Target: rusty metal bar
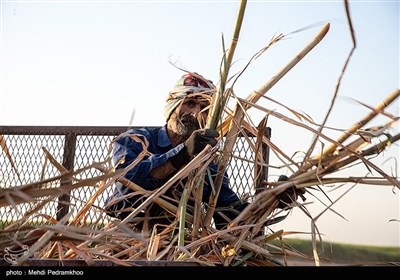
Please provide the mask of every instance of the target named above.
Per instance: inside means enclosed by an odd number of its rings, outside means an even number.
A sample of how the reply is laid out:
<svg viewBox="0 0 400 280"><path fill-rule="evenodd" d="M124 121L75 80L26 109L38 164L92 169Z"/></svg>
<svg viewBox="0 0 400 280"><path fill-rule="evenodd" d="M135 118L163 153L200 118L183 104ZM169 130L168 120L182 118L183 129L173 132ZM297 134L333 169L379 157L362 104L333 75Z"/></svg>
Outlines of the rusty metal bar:
<svg viewBox="0 0 400 280"><path fill-rule="evenodd" d="M265 181L268 181L268 174L269 167L268 169L270 151L269 147L267 144L263 143L263 159L265 163L265 164L263 167L263 177ZM271 137L271 128L267 126L264 134L267 139L270 139Z"/></svg>
<svg viewBox="0 0 400 280"><path fill-rule="evenodd" d="M0 134L21 135L65 135L69 133L73 133L77 135L117 135L128 130L132 128L139 128L144 126L127 127L123 126L60 126L0 126Z"/></svg>
<svg viewBox="0 0 400 280"><path fill-rule="evenodd" d="M63 165L68 171L73 171L76 145L76 141L77 135L74 133L69 133L65 135L64 146ZM70 193L61 195L58 199L57 212L57 220L61 220L64 216L68 214L69 210L70 198ZM72 178L66 179L68 180L61 181L61 185L72 185Z"/></svg>

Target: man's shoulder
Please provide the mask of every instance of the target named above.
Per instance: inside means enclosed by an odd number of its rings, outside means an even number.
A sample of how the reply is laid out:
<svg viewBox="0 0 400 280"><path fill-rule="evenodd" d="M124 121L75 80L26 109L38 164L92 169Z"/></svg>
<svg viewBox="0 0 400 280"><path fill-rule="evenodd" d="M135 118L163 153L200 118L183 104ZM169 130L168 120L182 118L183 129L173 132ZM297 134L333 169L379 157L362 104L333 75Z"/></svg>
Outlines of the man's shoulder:
<svg viewBox="0 0 400 280"><path fill-rule="evenodd" d="M146 137L147 138L152 138L157 136L159 131L162 127L136 127L138 128L133 128L128 130L124 132L119 135L119 138L122 138L133 135L142 135Z"/></svg>
<svg viewBox="0 0 400 280"><path fill-rule="evenodd" d="M134 127L136 128L132 128L126 131L129 134L146 133L148 133L158 128L150 127Z"/></svg>

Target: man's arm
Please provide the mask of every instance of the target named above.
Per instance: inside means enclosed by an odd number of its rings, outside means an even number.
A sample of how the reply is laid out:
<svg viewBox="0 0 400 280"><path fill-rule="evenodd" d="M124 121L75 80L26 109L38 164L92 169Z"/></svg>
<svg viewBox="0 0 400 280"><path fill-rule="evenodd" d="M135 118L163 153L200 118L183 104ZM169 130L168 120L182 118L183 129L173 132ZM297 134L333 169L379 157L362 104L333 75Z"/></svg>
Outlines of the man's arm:
<svg viewBox="0 0 400 280"><path fill-rule="evenodd" d="M150 175L155 178L159 180L161 180L169 176L177 171L177 167L176 169L172 164L170 159L163 164L151 170Z"/></svg>
<svg viewBox="0 0 400 280"><path fill-rule="evenodd" d="M184 143L177 146L163 154L154 154L144 159L130 170L126 173L125 177L142 186L149 186L149 189L153 189L159 183L158 180L164 180L188 163L207 145L215 146L217 143L216 137L220 134L214 130L208 129L201 129L193 132L192 134ZM124 162L116 168L124 168L134 161L143 150L142 143L139 142L130 137L127 138L118 140L115 144L116 151L121 150L121 151L116 158L117 161L124 156ZM134 134L139 137L146 137L148 141L151 141L151 134Z"/></svg>
<svg viewBox="0 0 400 280"><path fill-rule="evenodd" d="M158 188L176 169L170 164L170 158L177 154L184 145L180 145L164 153L150 153L125 173L124 177L148 190L152 190ZM136 160L138 156L144 153L150 143L155 143L157 140L157 134L153 134L151 130L140 129L131 131L131 132L113 143L113 153L114 161L117 169L123 169L130 165ZM152 150L152 152L158 152L153 150Z"/></svg>

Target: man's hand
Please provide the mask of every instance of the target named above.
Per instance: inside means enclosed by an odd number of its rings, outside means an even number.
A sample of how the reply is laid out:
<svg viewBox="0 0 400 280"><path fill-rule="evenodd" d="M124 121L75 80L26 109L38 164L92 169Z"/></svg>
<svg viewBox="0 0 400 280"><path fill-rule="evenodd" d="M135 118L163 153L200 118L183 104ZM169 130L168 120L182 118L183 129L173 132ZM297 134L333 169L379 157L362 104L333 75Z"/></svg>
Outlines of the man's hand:
<svg viewBox="0 0 400 280"><path fill-rule="evenodd" d="M207 144L212 145L210 146L215 146L218 142L216 138L220 135L218 132L212 129L199 129L194 131L191 135L184 143L184 148L180 151L174 156L170 159L172 164L176 169L180 169L184 165L188 163L193 158L205 148Z"/></svg>
<svg viewBox="0 0 400 280"><path fill-rule="evenodd" d="M288 206L298 199L298 196L301 196L302 200L305 201L305 197L302 195L306 192L305 191L304 189L298 189L293 186L289 188L282 193L278 195L279 202L278 207L278 208L283 209L287 208ZM284 175L280 175L278 179L278 181L287 181L288 177Z"/></svg>
<svg viewBox="0 0 400 280"><path fill-rule="evenodd" d="M219 135L220 134L216 131L212 129L201 129L194 131L191 135L184 143L186 149L190 157L192 157L192 158L199 153L205 148L207 144L211 145L213 147L217 144L217 140L216 139Z"/></svg>

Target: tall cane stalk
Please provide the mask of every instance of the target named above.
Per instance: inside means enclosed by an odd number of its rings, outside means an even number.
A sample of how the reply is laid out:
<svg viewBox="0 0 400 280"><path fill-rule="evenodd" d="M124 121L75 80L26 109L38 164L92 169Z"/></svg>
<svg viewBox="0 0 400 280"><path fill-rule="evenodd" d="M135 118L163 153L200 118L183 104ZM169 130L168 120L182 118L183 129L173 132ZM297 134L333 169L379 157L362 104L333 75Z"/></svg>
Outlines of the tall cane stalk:
<svg viewBox="0 0 400 280"><path fill-rule="evenodd" d="M218 175L215 181L215 194L210 196L209 203L209 207L206 215L205 222L206 226L210 223L215 210L217 198L218 198L222 183L223 175L231 157L231 152L236 142L236 139L246 110L248 110L251 106L247 104L242 105L238 103L235 109L229 130L227 134L222 156L219 165ZM303 58L323 39L329 30L330 25L328 22L307 45L286 65L256 91L249 95L247 99L252 102L255 103L269 90Z"/></svg>
<svg viewBox="0 0 400 280"><path fill-rule="evenodd" d="M219 120L220 120L226 101L224 98L224 94L232 61L239 37L240 32L243 20L247 2L247 0L241 0L237 16L234 32L230 47L227 52L226 56L224 55L221 72L221 79L220 83L219 90L216 94L213 105L211 113L207 120L207 127L215 129Z"/></svg>
<svg viewBox="0 0 400 280"><path fill-rule="evenodd" d="M357 131L363 127L394 101L400 94L400 90L398 88L394 91L377 105L374 110L369 113L362 119L354 124L346 130L343 134L339 136L335 143L331 143L322 153L315 156L311 161L307 161L299 170L299 171L290 177L294 177L303 172L307 170L320 161L325 159L325 158L330 156L335 150L338 146L338 143L341 144Z"/></svg>
<svg viewBox="0 0 400 280"><path fill-rule="evenodd" d="M230 68L239 37L240 32L243 20L247 2L247 0L241 0L237 16L234 32L230 47L228 50L227 55L223 57L223 67L221 70L221 79L219 89L216 94L213 102L211 111L207 119L206 127L215 129L221 119L222 114L226 101L224 98L224 94L229 73ZM203 189L203 185L202 184L200 190L202 194ZM209 222L204 224L206 225L210 224L211 220L209 218ZM199 179L201 180L206 175L204 175ZM203 230L203 234L207 233Z"/></svg>

